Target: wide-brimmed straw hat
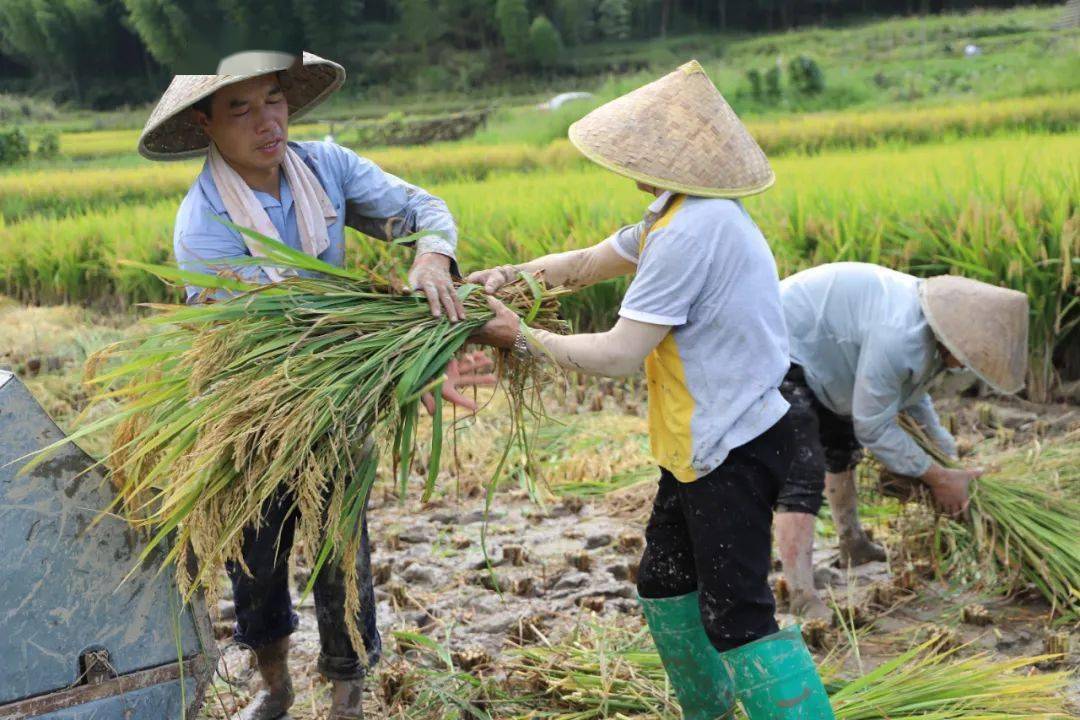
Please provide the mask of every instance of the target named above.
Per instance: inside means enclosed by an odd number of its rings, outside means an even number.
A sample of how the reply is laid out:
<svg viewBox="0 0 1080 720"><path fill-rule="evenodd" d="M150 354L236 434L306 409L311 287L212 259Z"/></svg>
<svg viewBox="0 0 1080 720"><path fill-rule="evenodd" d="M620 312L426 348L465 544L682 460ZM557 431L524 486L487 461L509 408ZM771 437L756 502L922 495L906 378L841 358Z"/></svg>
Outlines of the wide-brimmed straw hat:
<svg viewBox="0 0 1080 720"><path fill-rule="evenodd" d="M603 105L573 124L569 130L569 139L589 159L614 172L662 189L706 197L742 197L761 192L774 184L775 176L764 153L697 61L690 61L666 76Z"/></svg>
<svg viewBox="0 0 1080 720"><path fill-rule="evenodd" d="M302 60L286 53L254 51L235 54L222 61L215 75L176 75L152 113L139 139L138 148L140 154L151 160L175 160L197 156L204 153L209 145L210 139L195 122L190 109L194 104L224 87L272 72L286 70L281 87L288 105L290 121L295 119L319 104L340 87L345 79L345 69L340 65L307 52L302 52Z"/></svg>
<svg viewBox="0 0 1080 720"><path fill-rule="evenodd" d="M956 359L999 392L1010 394L1023 389L1028 357L1027 347L1029 318L1028 297L1024 293L957 276L939 276L925 280L920 287L920 302L924 313L936 337Z"/></svg>

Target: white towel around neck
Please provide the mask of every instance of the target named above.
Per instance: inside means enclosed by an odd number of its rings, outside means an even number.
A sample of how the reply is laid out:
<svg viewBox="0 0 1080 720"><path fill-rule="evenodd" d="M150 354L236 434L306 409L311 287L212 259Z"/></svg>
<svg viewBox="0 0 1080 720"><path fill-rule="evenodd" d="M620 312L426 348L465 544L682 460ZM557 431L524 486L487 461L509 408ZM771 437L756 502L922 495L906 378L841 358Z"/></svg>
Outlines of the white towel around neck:
<svg viewBox="0 0 1080 720"><path fill-rule="evenodd" d="M281 168L292 195L303 253L316 257L329 247L328 225L338 218L334 207L317 177L292 147L287 147ZM212 141L208 153L208 162L213 180L232 222L279 241L283 241L265 209L251 188L221 154ZM249 251L254 257L266 257L265 252L256 239L241 234ZM261 267L273 283L293 274L271 266Z"/></svg>

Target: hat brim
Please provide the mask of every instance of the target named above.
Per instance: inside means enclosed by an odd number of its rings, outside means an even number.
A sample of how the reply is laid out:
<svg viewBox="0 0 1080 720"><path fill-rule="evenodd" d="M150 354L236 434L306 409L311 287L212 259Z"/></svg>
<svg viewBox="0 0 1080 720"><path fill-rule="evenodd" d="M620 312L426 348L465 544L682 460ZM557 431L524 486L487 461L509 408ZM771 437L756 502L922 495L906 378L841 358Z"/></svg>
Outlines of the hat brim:
<svg viewBox="0 0 1080 720"><path fill-rule="evenodd" d="M992 371L981 363L974 360L954 338L954 331L944 324L936 306L939 299L933 298L931 282L939 278L931 278L920 283L918 296L923 313L935 337L948 351L958 361L997 392L1008 395L1017 393L1025 387L1023 370L1011 372L999 366L998 372ZM1026 317L1025 313L1023 330L1020 334L1023 339L1027 338ZM952 276L941 276L948 278Z"/></svg>
<svg viewBox="0 0 1080 720"><path fill-rule="evenodd" d="M761 193L774 185L776 179L775 174L770 174L766 181L754 186L731 188L721 188L686 184L674 179L650 175L627 167L604 157L581 140L576 134L577 121L569 127L568 139L588 160L614 173L660 189L695 196L717 198L741 198Z"/></svg>
<svg viewBox="0 0 1080 720"><path fill-rule="evenodd" d="M211 140L196 123L190 111L193 105L221 89L269 73L252 73L243 75L213 76L176 76L151 115L139 139L138 152L148 159L162 161L181 160L204 155ZM305 52L301 66L287 70L289 80L283 90L289 109L289 121L294 121L313 109L342 86L346 76L344 68L336 63Z"/></svg>

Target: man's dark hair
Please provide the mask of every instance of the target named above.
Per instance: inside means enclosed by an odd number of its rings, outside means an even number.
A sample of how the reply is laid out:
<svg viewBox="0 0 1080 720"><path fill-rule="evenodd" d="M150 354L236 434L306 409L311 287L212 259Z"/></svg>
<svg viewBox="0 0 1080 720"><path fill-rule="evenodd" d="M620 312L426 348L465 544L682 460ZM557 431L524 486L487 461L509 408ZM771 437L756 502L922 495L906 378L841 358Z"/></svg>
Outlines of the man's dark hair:
<svg viewBox="0 0 1080 720"><path fill-rule="evenodd" d="M192 105L192 109L202 112L209 118L211 117L212 102L213 94L211 94L204 98L203 98Z"/></svg>

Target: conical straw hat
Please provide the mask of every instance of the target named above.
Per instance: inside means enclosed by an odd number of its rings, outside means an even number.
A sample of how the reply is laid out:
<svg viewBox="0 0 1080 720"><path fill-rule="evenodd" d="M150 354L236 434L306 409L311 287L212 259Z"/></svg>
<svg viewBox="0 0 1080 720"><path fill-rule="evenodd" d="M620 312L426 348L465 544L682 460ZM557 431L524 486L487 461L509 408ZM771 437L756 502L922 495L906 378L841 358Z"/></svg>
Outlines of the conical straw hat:
<svg viewBox="0 0 1080 720"><path fill-rule="evenodd" d="M697 61L690 61L668 75L599 107L569 128L569 139L590 160L617 173L662 189L708 197L741 197L761 192L774 184L775 176L764 153L714 85Z"/></svg>
<svg viewBox="0 0 1080 720"><path fill-rule="evenodd" d="M138 148L141 155L151 160L176 160L202 155L209 146L209 139L195 122L189 109L197 102L226 86L275 71L288 70L282 89L288 105L290 121L295 119L316 106L341 86L345 79L345 69L338 64L303 51L302 62L292 62L294 56L273 52L237 53L221 62L218 75L176 75L151 115L139 139Z"/></svg>
<svg viewBox="0 0 1080 720"><path fill-rule="evenodd" d="M1029 311L1028 298L1024 293L957 276L938 276L925 280L920 286L920 300L923 311L935 335L954 357L999 392L1011 394L1023 388L1027 365L1027 350Z"/></svg>

